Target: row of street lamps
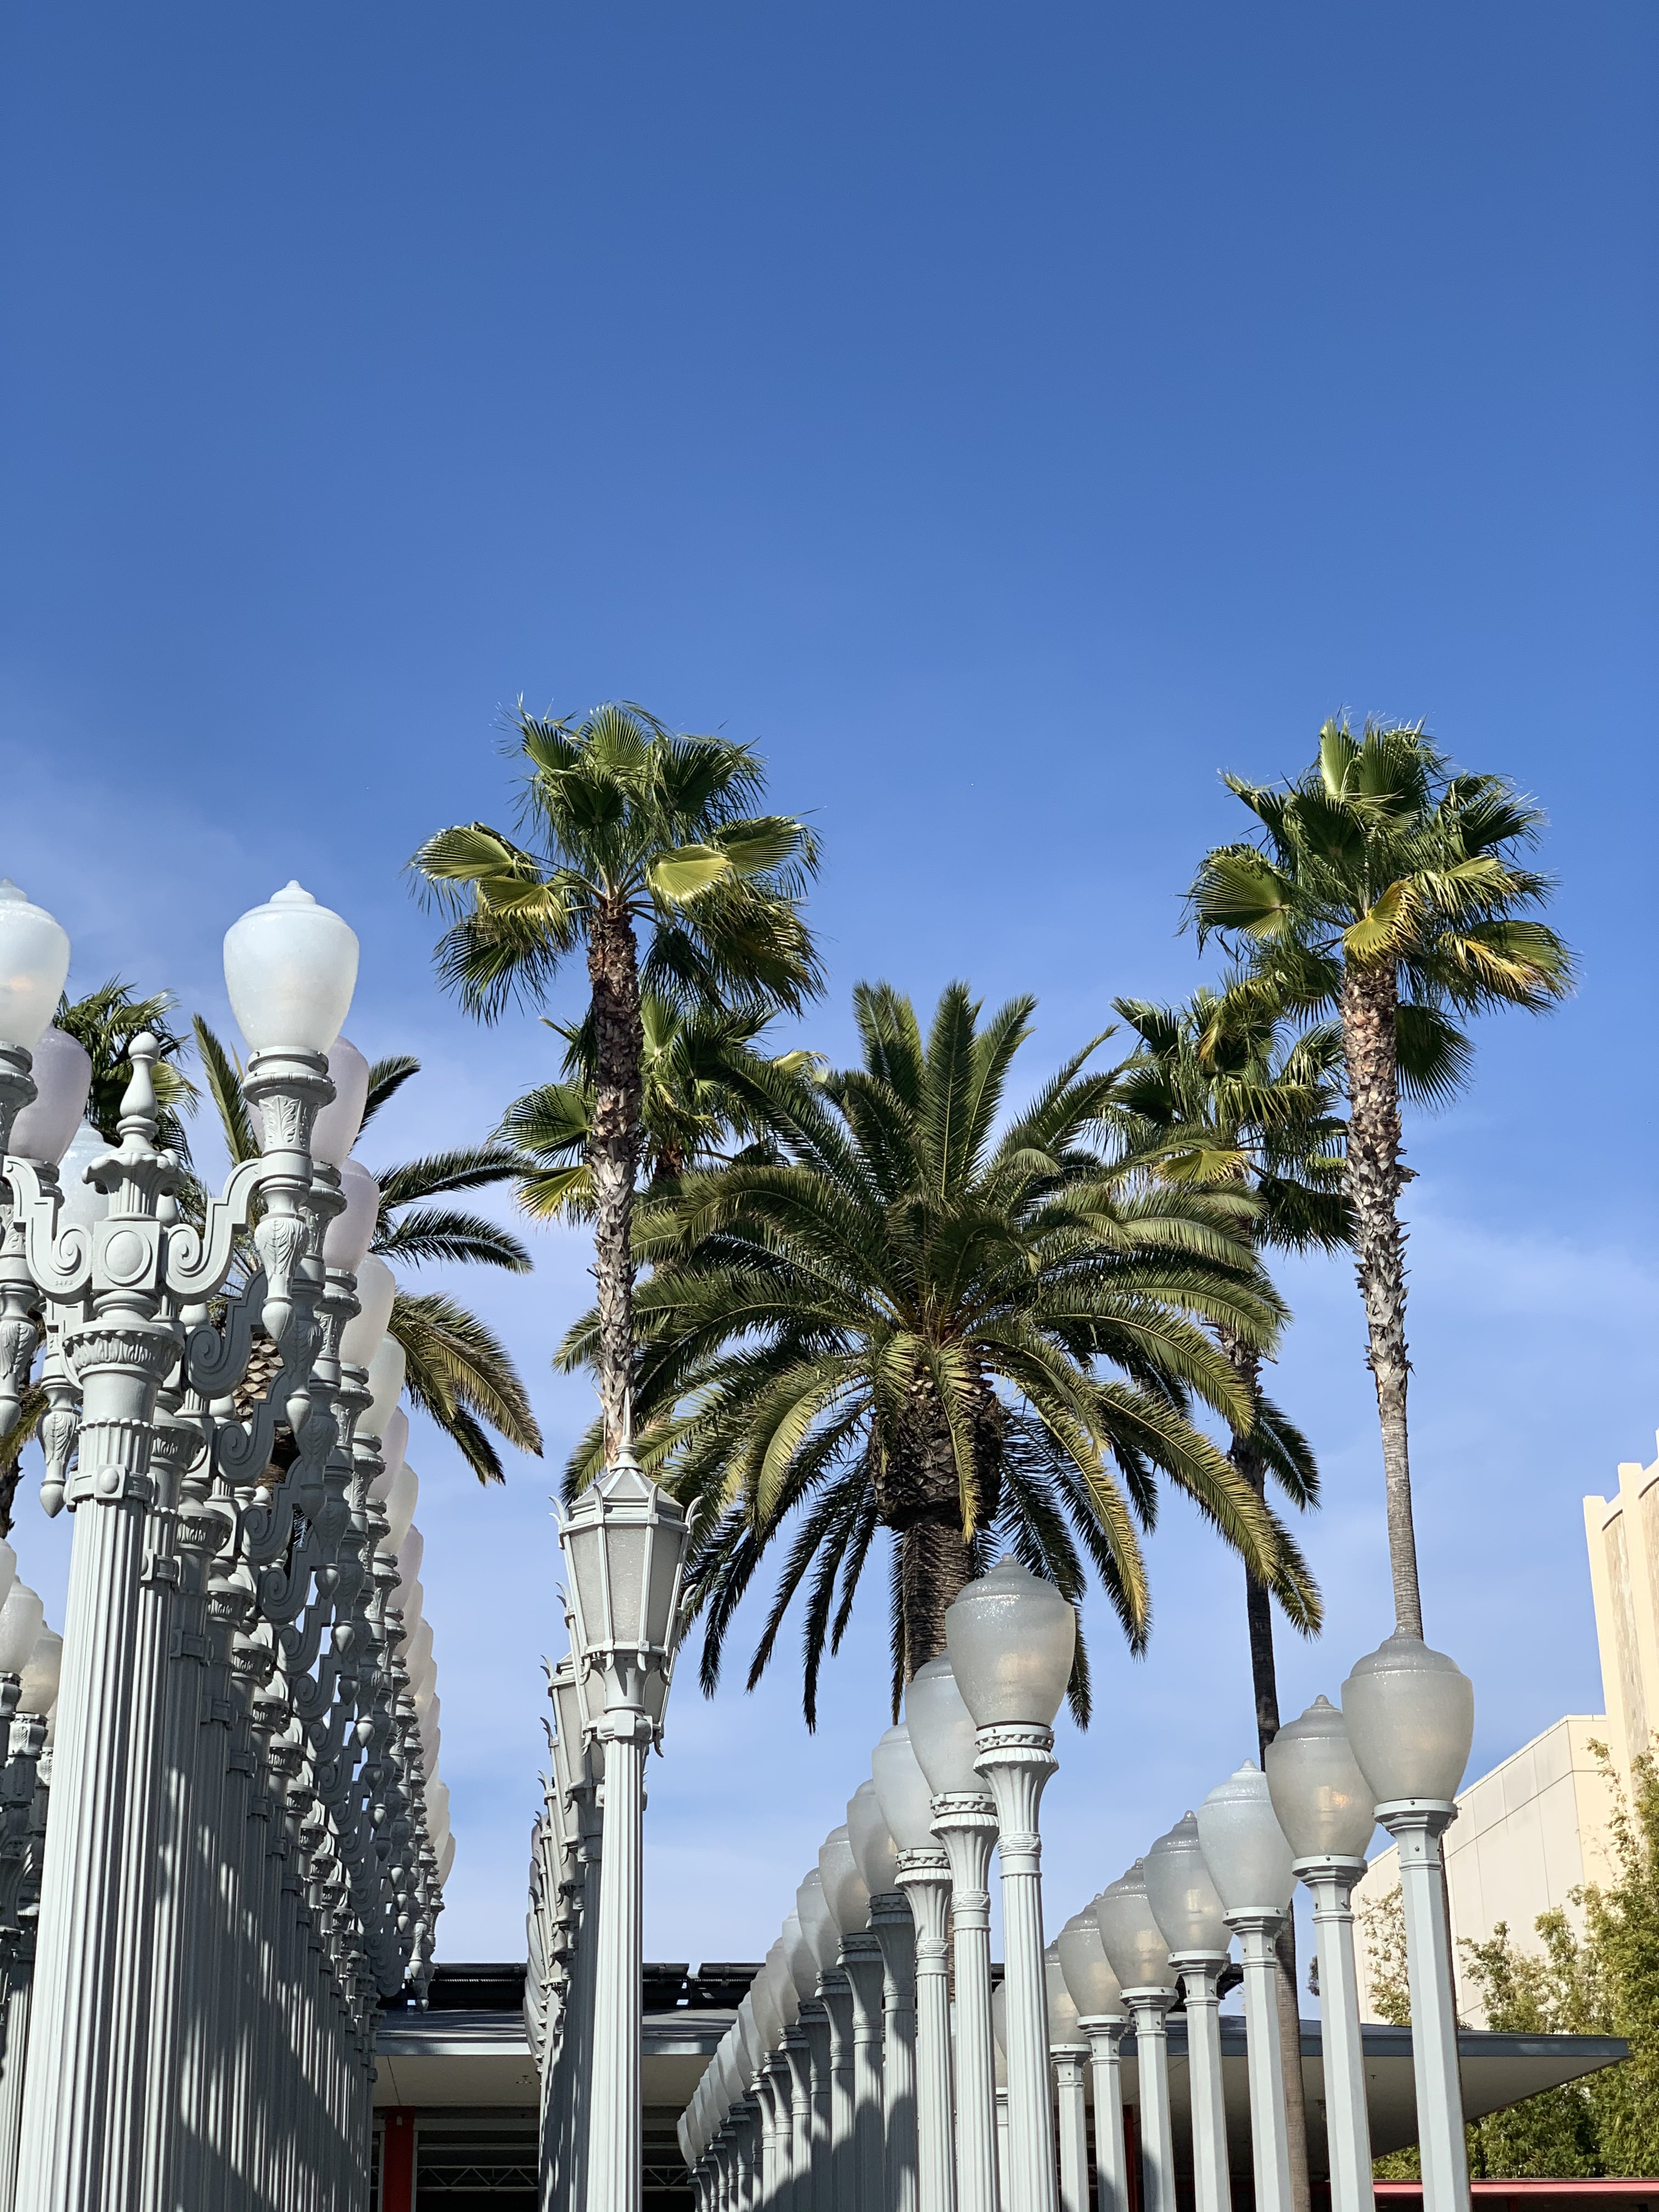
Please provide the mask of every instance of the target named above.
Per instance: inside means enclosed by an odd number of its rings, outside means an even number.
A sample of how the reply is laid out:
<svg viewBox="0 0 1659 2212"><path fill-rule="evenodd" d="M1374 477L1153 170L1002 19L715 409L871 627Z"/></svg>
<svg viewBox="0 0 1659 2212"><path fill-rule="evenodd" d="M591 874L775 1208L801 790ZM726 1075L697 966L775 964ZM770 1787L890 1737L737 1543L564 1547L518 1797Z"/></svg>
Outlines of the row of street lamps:
<svg viewBox="0 0 1659 2212"><path fill-rule="evenodd" d="M0 1254L0 1435L11 1430L38 1373L46 1510L75 1514L50 1791L39 1791L39 1716L12 1719L5 1831L27 1784L44 1829L33 1978L22 1939L10 1943L0 2114L22 2082L16 2202L34 2212L343 2212L357 2205L367 2166L378 2003L427 1978L452 1844L437 1768L435 1673L421 1601L400 1350L389 1337L391 1273L368 1255L380 1194L351 1154L366 1104L368 1066L339 1034L355 988L358 944L346 923L294 884L235 923L225 939L226 986L251 1056L245 1085L263 1146L199 1206L179 1162L156 1144L155 1040L138 1036L114 1145L82 1123L91 1066L76 1042L49 1025L69 968L69 940L52 916L0 884L0 1137L6 1211Z"/></svg>
<svg viewBox="0 0 1659 2212"><path fill-rule="evenodd" d="M1128 2212L1119 2040L1134 2031L1146 2212L1176 2212L1165 2027L1170 2008L1185 2003L1197 2212L1231 2212L1231 2187L1220 2061L1218 1987L1236 1936L1243 1960L1255 2199L1262 2212L1291 2208L1274 1945L1298 1876L1311 1892L1318 1953L1334 2212L1371 2212L1371 2171L1350 1895L1379 1820L1401 1844L1425 2212L1468 2212L1468 2194L1439 1840L1473 1741L1473 1689L1454 1664L1413 1638L1395 1634L1352 1670L1340 1711L1322 1698L1278 1735L1263 1771L1246 1763L1044 1945L1037 1806L1054 1765L1052 1729L1073 1664L1075 1616L1059 1592L1008 1559L964 1589L946 1613L947 1655L919 1670L840 1826L831 1832L681 2120L681 2145L702 2212L1087 2212L1087 2087L1093 2094L1098 2212ZM992 1847L1000 1856L1006 1960L1003 1983L993 1993L988 1881Z"/></svg>

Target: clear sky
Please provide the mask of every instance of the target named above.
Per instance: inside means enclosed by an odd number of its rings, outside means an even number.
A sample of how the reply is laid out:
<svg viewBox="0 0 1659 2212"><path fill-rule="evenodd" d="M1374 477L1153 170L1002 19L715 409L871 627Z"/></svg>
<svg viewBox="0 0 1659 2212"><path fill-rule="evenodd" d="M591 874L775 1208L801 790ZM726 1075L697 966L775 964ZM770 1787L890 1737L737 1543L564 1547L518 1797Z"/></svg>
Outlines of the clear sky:
<svg viewBox="0 0 1659 2212"><path fill-rule="evenodd" d="M1198 972L1177 900L1197 854L1242 820L1217 771L1293 772L1333 709L1424 718L1465 765L1510 772L1542 800L1583 988L1559 1016L1488 1025L1468 1099L1411 1131L1414 1443L1429 1633L1476 1678L1481 1765L1569 1711L1601 1710L1578 1499L1650 1448L1659 1413L1651 1132L1656 82L1659 23L1645 5L1324 8L793 5L153 6L7 9L0 24L0 863L71 929L81 988L116 969L226 1023L217 943L234 915L295 873L354 921L365 955L349 1033L368 1050L415 1049L428 1069L366 1156L480 1134L552 1059L533 1022L481 1035L437 997L401 863L434 826L507 811L496 728L513 699L572 710L617 694L762 746L781 805L813 810L828 860L815 909L833 980L809 1036L838 1054L855 979L1040 994L1033 1075L1106 1023L1113 994L1184 993ZM511 1338L550 1433L550 1459L483 1496L429 1434L415 1437L459 1853L441 1947L452 1959L515 1954L540 1747L538 1654L560 1637L548 1492L588 1399L546 1374L547 1351L588 1288L579 1243L543 1237L532 1279L468 1286ZM667 1759L653 1768L647 1944L655 1957L758 1956L882 1725L880 1607L833 1673L823 1729L804 1737L787 1663L756 1699L676 1692ZM1253 1747L1238 1575L1176 1504L1151 1547L1158 1619L1152 1657L1131 1665L1095 1622L1098 1720L1048 1793L1050 1909L1070 1912ZM1298 1316L1275 1385L1321 1449L1328 1502L1305 1536L1329 1601L1324 1642L1284 1655L1288 1711L1340 1678L1389 1626L1373 1412L1352 1277L1334 1262L1287 1279ZM15 1541L60 1618L65 1530L27 1501Z"/></svg>

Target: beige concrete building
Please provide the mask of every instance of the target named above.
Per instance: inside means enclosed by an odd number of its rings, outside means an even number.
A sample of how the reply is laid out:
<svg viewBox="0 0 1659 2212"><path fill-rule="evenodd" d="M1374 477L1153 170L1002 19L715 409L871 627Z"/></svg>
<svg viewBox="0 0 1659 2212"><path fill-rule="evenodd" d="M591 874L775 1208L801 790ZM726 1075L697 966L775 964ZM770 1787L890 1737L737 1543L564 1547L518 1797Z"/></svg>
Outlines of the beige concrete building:
<svg viewBox="0 0 1659 2212"><path fill-rule="evenodd" d="M1454 1939L1485 1941L1503 1921L1518 1948L1538 1948L1534 1923L1544 1911L1561 1908L1576 1924L1583 1919L1572 1893L1609 1875L1607 1832L1615 1783L1627 1783L1632 1757L1648 1746L1659 1716L1659 1461L1620 1465L1615 1496L1585 1498L1583 1510L1606 1708L1602 1715L1566 1716L1459 1795L1459 1816L1444 1841ZM1391 1847L1374 1858L1354 1896L1358 1910L1380 1900L1399 1884L1397 1852ZM1368 1960L1361 1944L1362 2008L1371 2016ZM1460 2000L1466 2015L1479 2025L1479 2008L1460 1977ZM1607 1748L1605 1763L1594 1747Z"/></svg>

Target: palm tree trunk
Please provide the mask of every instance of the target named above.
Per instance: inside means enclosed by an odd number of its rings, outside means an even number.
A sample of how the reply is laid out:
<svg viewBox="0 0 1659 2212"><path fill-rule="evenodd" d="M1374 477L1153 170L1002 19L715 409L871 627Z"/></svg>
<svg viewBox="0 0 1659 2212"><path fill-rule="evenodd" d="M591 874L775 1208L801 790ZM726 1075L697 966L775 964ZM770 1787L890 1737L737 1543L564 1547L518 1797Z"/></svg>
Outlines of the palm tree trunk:
<svg viewBox="0 0 1659 2212"><path fill-rule="evenodd" d="M1407 1424L1408 1356L1405 1331L1404 1237L1396 1202L1407 1175L1402 1167L1395 1024L1398 1000L1397 975L1392 965L1364 967L1346 964L1340 1000L1350 1109L1346 1147L1346 1185L1354 1212L1358 1281L1364 1304L1382 1437L1389 1542L1398 1631L1421 1638L1423 1629L1411 1498Z"/></svg>
<svg viewBox="0 0 1659 2212"><path fill-rule="evenodd" d="M640 1009L636 943L631 918L623 900L601 900L594 908L589 933L588 962L595 1042L595 1103L587 1156L594 1205L595 1271L599 1332L599 1387L607 1461L632 1434L631 1390L633 1364L631 1214L639 1153L643 1038Z"/></svg>
<svg viewBox="0 0 1659 2212"><path fill-rule="evenodd" d="M963 1535L959 1516L948 1510L943 1515L927 1515L906 1527L901 1534L901 1589L905 1638L904 1672L907 1681L922 1667L945 1652L945 1613L975 1573L971 1547Z"/></svg>
<svg viewBox="0 0 1659 2212"><path fill-rule="evenodd" d="M1302 2067L1296 1937L1293 1911L1283 1922L1276 1943L1279 1970L1277 1986L1292 2212L1310 2212L1307 2110ZM1280 1725L1270 1592L1245 1570L1246 1609L1260 1763L1265 1770L1266 1753ZM1266 1467L1250 1437L1234 1430L1228 1457L1257 1496L1265 1502ZM1261 1396L1259 1353L1224 1331L1218 1331L1223 1348L1255 1405Z"/></svg>

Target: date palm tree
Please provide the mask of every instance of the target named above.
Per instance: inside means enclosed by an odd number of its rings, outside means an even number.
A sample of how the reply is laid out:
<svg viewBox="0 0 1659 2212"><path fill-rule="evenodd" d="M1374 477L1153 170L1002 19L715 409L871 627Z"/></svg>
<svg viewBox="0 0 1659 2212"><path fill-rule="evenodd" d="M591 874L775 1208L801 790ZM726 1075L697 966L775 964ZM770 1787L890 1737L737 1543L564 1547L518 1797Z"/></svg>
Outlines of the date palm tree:
<svg viewBox="0 0 1659 2212"><path fill-rule="evenodd" d="M1446 1098L1468 1079L1474 1052L1462 1020L1504 1006L1544 1012L1571 988L1572 959L1558 933L1528 915L1547 901L1553 883L1516 857L1536 842L1545 817L1503 776L1455 773L1421 726L1368 723L1360 737L1335 720L1321 729L1317 760L1288 786L1269 787L1225 779L1262 826L1259 839L1218 847L1203 860L1188 896L1200 940L1213 933L1247 951L1262 999L1309 1021L1338 1017L1348 1111L1345 1173L1381 1428L1394 1597L1400 1629L1420 1637L1422 1617L1410 1487L1404 1253L1399 1199L1408 1173L1401 1160L1401 1094Z"/></svg>
<svg viewBox="0 0 1659 2212"><path fill-rule="evenodd" d="M445 1292L412 1293L399 1285L388 1327L407 1356L406 1393L453 1442L481 1483L503 1480L504 1472L490 1430L517 1449L539 1456L543 1441L525 1389L507 1349L483 1320ZM381 1194L372 1249L397 1269L434 1262L482 1264L519 1274L531 1270L531 1258L518 1237L488 1218L445 1202L461 1194L508 1182L519 1172L519 1156L501 1145L457 1148L388 1168L373 1169ZM192 1024L206 1082L232 1161L252 1158L258 1151L239 1062L199 1016ZM418 1060L402 1054L372 1065L363 1127L419 1070Z"/></svg>
<svg viewBox="0 0 1659 2212"><path fill-rule="evenodd" d="M515 1001L539 1006L568 958L586 951L594 1072L592 1111L585 1147L593 1219L599 1327L599 1383L608 1451L632 1435L632 1214L641 1147L642 990L676 1001L712 998L739 1008L797 1010L821 988L818 962L800 905L817 860L816 839L799 818L761 812L764 765L752 748L715 737L676 735L637 705L608 703L580 721L515 714L515 753L521 764L517 825L529 846L477 821L438 831L410 862L422 891L455 916L436 950L439 976L476 1017L493 1021Z"/></svg>
<svg viewBox="0 0 1659 2212"><path fill-rule="evenodd" d="M1018 998L981 1024L979 1006L959 983L944 993L925 1042L909 1000L883 984L854 994L863 1065L822 1077L767 1066L739 1079L780 1157L692 1173L641 1216L641 1249L653 1270L639 1291L641 1453L691 1510L690 1610L705 1619L702 1680L712 1690L735 1607L786 1530L791 1539L749 1679L759 1680L794 1596L805 1585L804 1710L812 1726L822 1660L840 1645L878 1530L889 1532L893 1691L944 1647L944 1611L1000 1541L1079 1602L1091 1565L1136 1650L1146 1644L1152 1609L1137 1530L1154 1521L1159 1476L1182 1490L1298 1614L1310 1589L1296 1548L1249 1486L1187 1416L1193 1398L1246 1419L1244 1393L1203 1326L1221 1320L1255 1345L1272 1343L1281 1309L1232 1229L1237 1195L1178 1190L1111 1167L1091 1138L1113 1083L1084 1050L1006 1122L1000 1111L1012 1061L1030 1034L1034 1000ZM598 1356L598 1316L574 1327L559 1355L568 1370ZM591 1476L603 1445L597 1428L580 1443L566 1477L572 1489ZM1080 1645L1071 1701L1087 1717L1088 1662Z"/></svg>

